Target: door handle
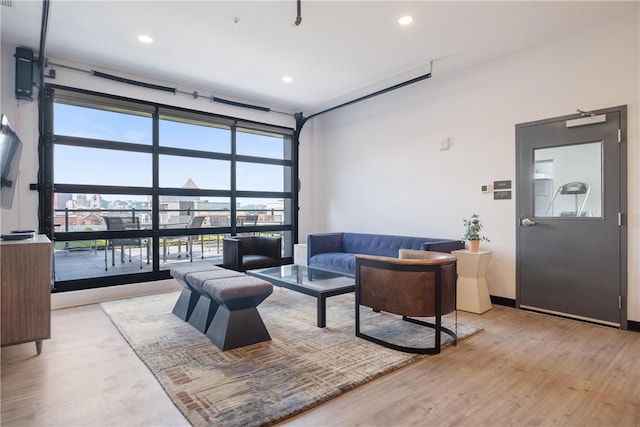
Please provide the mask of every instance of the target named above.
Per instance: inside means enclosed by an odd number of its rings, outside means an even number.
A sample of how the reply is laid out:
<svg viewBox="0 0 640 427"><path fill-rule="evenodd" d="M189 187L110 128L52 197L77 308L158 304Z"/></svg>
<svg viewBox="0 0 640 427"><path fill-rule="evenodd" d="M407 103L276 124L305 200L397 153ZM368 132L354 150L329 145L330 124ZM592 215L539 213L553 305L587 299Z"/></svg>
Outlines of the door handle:
<svg viewBox="0 0 640 427"><path fill-rule="evenodd" d="M537 224L530 218L525 218L521 220L521 225L524 226L528 227Z"/></svg>

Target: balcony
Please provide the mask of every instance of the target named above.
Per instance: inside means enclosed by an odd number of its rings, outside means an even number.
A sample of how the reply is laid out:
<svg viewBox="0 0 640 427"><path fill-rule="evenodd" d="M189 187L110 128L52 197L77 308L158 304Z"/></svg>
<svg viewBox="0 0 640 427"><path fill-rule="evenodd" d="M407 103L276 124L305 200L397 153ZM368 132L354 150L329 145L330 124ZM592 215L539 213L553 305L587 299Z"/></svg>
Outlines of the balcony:
<svg viewBox="0 0 640 427"><path fill-rule="evenodd" d="M112 250L111 243L106 250L106 240L63 242L57 242L54 246L54 263L55 281L77 280L97 277L149 273L153 271L153 246L150 239L142 239L141 246L127 246L123 247L116 245ZM190 257L184 240L180 242L180 248L177 240L167 238L166 255L160 242L159 270L167 270L178 264L199 261L208 261L213 265L222 263L222 236L197 236L192 242L192 252ZM147 244L149 244L149 251L147 255Z"/></svg>
<svg viewBox="0 0 640 427"><path fill-rule="evenodd" d="M56 210L56 229L54 249L54 270L56 282L145 273L157 273L170 269L177 264L201 261L209 262L213 265L222 264L222 239L230 234L230 212L226 210L214 212L191 211L161 212L161 218L166 220L154 231L149 220L151 212L132 209L123 210L90 209ZM238 210L236 220L236 234L278 235L290 241L290 231L255 231L256 227L282 226L281 214L271 210L267 213ZM107 228L106 219L117 218L120 228ZM157 253L158 270L153 269L154 249ZM153 234L157 240L155 247Z"/></svg>

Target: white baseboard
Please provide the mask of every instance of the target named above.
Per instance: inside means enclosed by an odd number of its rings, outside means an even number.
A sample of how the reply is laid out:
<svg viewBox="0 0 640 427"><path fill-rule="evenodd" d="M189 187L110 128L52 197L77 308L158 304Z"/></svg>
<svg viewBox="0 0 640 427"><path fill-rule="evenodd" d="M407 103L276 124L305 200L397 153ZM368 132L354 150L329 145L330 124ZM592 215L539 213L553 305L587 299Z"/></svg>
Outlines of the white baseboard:
<svg viewBox="0 0 640 427"><path fill-rule="evenodd" d="M94 304L106 301L167 292L181 291L182 287L175 279L167 279L158 281L137 283L135 284L114 286L84 290L55 293L51 295L51 306L52 310L90 304Z"/></svg>

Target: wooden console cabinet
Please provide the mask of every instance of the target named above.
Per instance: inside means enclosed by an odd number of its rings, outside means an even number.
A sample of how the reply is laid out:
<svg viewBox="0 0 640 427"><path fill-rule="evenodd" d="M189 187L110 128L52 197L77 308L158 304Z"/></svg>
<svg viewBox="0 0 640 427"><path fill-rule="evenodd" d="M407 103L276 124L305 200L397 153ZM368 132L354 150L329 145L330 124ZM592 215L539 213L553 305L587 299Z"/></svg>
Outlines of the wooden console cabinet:
<svg viewBox="0 0 640 427"><path fill-rule="evenodd" d="M41 354L42 340L50 338L51 332L51 293L52 271L52 243L45 235L36 235L32 238L18 241L0 241L1 330L1 346L35 341L37 354Z"/></svg>

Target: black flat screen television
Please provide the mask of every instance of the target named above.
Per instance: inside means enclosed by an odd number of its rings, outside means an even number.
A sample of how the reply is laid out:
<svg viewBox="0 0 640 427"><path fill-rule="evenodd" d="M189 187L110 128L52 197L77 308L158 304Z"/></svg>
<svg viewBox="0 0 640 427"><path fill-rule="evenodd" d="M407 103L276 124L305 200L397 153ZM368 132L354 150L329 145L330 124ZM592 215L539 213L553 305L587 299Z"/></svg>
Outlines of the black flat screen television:
<svg viewBox="0 0 640 427"><path fill-rule="evenodd" d="M8 210L12 207L15 190L19 164L22 150L22 142L11 126L6 116L2 115L0 119L0 168L1 184L0 182L1 199L0 206Z"/></svg>

